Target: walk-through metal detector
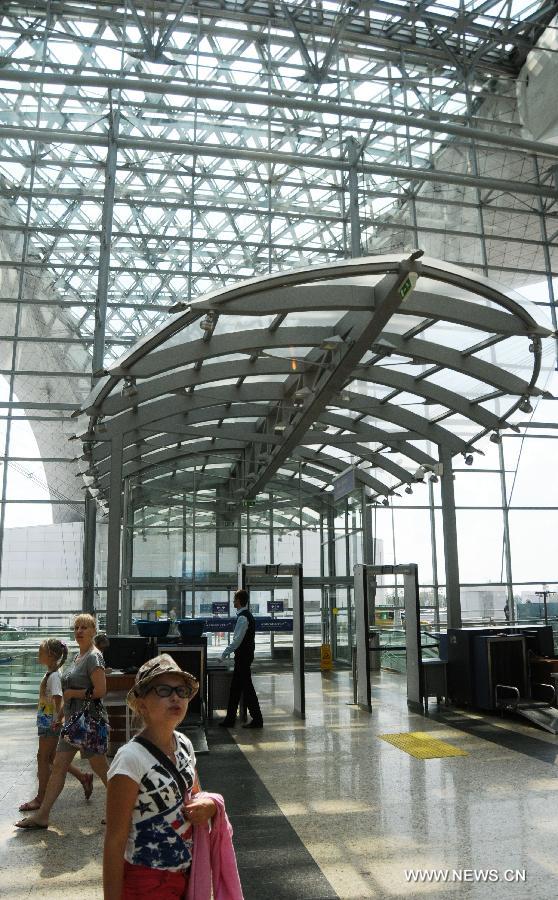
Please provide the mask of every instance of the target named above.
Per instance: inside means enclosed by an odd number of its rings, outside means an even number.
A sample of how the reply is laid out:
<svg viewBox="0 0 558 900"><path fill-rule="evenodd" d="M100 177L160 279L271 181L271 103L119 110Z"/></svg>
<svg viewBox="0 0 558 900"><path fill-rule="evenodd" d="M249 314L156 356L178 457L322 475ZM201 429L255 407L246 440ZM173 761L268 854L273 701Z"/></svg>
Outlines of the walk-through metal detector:
<svg viewBox="0 0 558 900"><path fill-rule="evenodd" d="M239 588L250 589L250 576L265 576L269 577L292 576L293 630L293 686L294 698L293 713L301 718L305 718L305 681L304 658L304 612L303 589L303 576L301 564L289 565L252 565L240 563L238 569L238 582Z"/></svg>
<svg viewBox="0 0 558 900"><path fill-rule="evenodd" d="M403 575L407 666L407 702L409 707L418 712L424 712L423 701L424 691L422 665L418 584L418 566L414 564L392 566L360 565L354 566L354 600L356 631L357 665L357 702L360 707L371 712L370 656L369 641L370 621L375 622L375 600L378 575Z"/></svg>

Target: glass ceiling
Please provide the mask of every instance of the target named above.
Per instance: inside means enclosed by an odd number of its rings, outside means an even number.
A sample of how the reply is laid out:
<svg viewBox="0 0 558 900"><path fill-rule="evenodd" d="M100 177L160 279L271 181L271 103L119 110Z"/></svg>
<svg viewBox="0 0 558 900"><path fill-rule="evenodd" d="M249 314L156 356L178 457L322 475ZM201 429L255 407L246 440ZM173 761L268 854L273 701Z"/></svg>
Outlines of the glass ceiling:
<svg viewBox="0 0 558 900"><path fill-rule="evenodd" d="M546 2L440 2L413 4L398 2L307 2L270 7L266 2L159 4L134 0L121 4L64 2L54 5L37 0L2 4L0 47L7 62L0 80L0 121L5 142L0 174L10 196L13 222L29 223L33 272L47 270L68 307L67 326L93 341L103 212L107 205L104 165L111 128L118 145L111 224L112 238L106 329L113 341L107 348L108 359L160 321L164 308L240 277L314 262L322 264L346 253L346 201L340 164L346 154L345 140L349 135L361 145L361 185L369 248L386 251L386 220L392 225L414 184L389 168L396 164L424 170L457 139L449 132L420 126L420 116L453 125L479 114L496 78L513 79L530 46L549 19L554 4ZM41 130L41 152L29 150ZM461 83L460 65L469 69L467 84ZM304 159L308 164L301 172L295 161Z"/></svg>

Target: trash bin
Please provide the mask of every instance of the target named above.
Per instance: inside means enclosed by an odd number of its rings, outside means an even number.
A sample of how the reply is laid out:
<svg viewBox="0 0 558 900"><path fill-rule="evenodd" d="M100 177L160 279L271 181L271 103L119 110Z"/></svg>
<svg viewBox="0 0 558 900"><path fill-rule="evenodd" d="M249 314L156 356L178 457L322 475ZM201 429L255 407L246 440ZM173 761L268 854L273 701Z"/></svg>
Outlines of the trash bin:
<svg viewBox="0 0 558 900"><path fill-rule="evenodd" d="M378 649L374 649L380 647L380 634L376 631L369 631L369 647L370 669L372 671L379 671L381 667L381 653Z"/></svg>

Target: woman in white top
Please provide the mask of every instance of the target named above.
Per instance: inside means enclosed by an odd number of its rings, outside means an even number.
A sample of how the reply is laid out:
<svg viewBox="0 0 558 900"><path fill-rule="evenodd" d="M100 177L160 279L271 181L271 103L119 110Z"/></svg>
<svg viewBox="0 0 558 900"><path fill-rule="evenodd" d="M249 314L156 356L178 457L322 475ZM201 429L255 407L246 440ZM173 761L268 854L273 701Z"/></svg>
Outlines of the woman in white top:
<svg viewBox="0 0 558 900"><path fill-rule="evenodd" d="M92 615L83 613L77 616L74 622L74 635L80 651L64 673L62 680L64 707L64 714L67 723L72 714L81 709L86 699L100 699L106 695L106 681L103 655L95 646L96 622ZM43 801L39 809L32 815L18 821L15 826L25 829L43 829L48 827L49 815L52 807L63 789L67 773L78 749L60 736L58 742L50 776ZM81 758L87 758L92 769L106 785L108 767L106 755L94 755L87 751L81 750Z"/></svg>

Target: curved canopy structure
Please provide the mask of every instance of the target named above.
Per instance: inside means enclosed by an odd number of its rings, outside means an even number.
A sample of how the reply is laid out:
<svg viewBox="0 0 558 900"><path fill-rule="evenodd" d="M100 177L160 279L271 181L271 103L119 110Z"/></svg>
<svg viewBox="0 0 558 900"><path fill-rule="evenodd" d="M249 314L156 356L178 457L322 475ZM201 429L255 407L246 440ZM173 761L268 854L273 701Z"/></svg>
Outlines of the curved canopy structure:
<svg viewBox="0 0 558 900"><path fill-rule="evenodd" d="M461 453L470 464L477 441L488 433L498 442L502 429L513 428L530 409L530 399L544 393L543 339L552 333L521 298L482 277L417 253L364 258L254 279L211 293L173 315L166 324L144 338L105 373L83 406L77 436L84 441L87 485L101 501L110 501L112 468L121 461L121 471L112 472L112 491L128 476L136 476L144 492L154 483L158 490L188 489L196 472L196 490L214 489L233 500L248 500L264 490L304 489L310 508L325 497L337 475L355 463L372 499L384 499L435 470L441 460ZM553 349L548 341L549 366Z"/></svg>

